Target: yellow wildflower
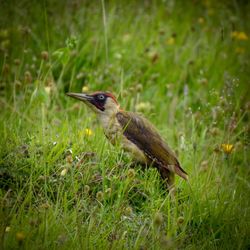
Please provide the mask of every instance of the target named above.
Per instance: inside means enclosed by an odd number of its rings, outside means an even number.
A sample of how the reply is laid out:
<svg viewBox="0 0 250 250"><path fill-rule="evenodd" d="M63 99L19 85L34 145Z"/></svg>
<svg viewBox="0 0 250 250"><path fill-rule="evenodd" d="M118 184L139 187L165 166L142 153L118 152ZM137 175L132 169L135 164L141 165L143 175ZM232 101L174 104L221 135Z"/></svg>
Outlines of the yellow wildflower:
<svg viewBox="0 0 250 250"><path fill-rule="evenodd" d="M84 132L84 134L88 136L92 136L93 135L93 131L90 129L86 128Z"/></svg>
<svg viewBox="0 0 250 250"><path fill-rule="evenodd" d="M85 85L85 86L82 87L82 92L88 92L89 91L89 87Z"/></svg>
<svg viewBox="0 0 250 250"><path fill-rule="evenodd" d="M26 237L24 233L22 232L17 232L16 235L16 240L20 243L22 243Z"/></svg>
<svg viewBox="0 0 250 250"><path fill-rule="evenodd" d="M237 36L238 40L248 40L248 37L246 33L244 32L239 32L238 34L238 38Z"/></svg>
<svg viewBox="0 0 250 250"><path fill-rule="evenodd" d="M237 40L242 40L243 41L244 40L248 40L248 36L245 32L241 31L234 31L232 32L231 33L231 37Z"/></svg>
<svg viewBox="0 0 250 250"><path fill-rule="evenodd" d="M168 44L166 45L171 45L175 44L175 38L173 37L169 37L171 38L168 38L166 42Z"/></svg>
<svg viewBox="0 0 250 250"><path fill-rule="evenodd" d="M230 154L232 152L233 148L233 144L222 144L221 147L225 154Z"/></svg>

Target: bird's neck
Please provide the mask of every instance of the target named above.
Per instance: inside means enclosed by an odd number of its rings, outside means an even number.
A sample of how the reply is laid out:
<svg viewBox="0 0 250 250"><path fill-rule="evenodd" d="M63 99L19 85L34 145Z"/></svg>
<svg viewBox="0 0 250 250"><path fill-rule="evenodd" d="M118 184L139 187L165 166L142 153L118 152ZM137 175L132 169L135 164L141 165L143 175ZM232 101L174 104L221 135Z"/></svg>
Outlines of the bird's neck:
<svg viewBox="0 0 250 250"><path fill-rule="evenodd" d="M118 109L116 110L109 110L104 112L106 113L100 113L98 117L101 124L105 131L106 130L111 128L116 121L116 115L119 110Z"/></svg>

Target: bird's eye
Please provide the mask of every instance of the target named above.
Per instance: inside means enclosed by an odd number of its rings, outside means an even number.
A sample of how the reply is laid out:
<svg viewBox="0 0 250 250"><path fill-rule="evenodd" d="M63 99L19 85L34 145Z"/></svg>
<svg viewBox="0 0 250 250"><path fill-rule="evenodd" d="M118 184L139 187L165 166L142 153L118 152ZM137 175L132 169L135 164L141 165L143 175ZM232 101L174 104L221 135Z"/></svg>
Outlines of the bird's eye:
<svg viewBox="0 0 250 250"><path fill-rule="evenodd" d="M98 95L98 99L100 100L104 100L105 98L105 96L101 94L102 95Z"/></svg>

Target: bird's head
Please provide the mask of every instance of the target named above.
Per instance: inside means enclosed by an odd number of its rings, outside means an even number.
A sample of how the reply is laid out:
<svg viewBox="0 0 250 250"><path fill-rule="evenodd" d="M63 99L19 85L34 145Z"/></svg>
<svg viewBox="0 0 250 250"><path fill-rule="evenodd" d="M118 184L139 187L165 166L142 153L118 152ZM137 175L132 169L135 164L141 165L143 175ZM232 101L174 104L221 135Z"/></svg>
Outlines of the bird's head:
<svg viewBox="0 0 250 250"><path fill-rule="evenodd" d="M119 105L115 97L111 93L98 91L91 94L79 93L67 93L67 95L74 98L84 102L84 103L92 109L95 113L100 114L109 114L116 113L119 109Z"/></svg>

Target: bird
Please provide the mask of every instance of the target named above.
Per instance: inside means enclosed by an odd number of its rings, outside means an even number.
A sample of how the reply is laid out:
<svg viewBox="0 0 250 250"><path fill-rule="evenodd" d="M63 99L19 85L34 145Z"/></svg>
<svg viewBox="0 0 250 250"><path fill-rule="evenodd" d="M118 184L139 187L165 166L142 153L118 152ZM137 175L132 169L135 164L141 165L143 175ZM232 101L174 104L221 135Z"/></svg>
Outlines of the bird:
<svg viewBox="0 0 250 250"><path fill-rule="evenodd" d="M120 143L125 152L130 153L135 162L140 164L143 166L152 166L157 169L167 189L172 196L174 196L176 191L175 186L175 174L188 181L188 174L182 168L175 154L164 140L155 127L146 118L135 112L124 111L120 106L116 98L112 93L103 91L97 91L91 94L85 93L74 93L70 92L65 94L71 97L81 101L87 105L97 116L103 129L105 135L112 144Z"/></svg>

